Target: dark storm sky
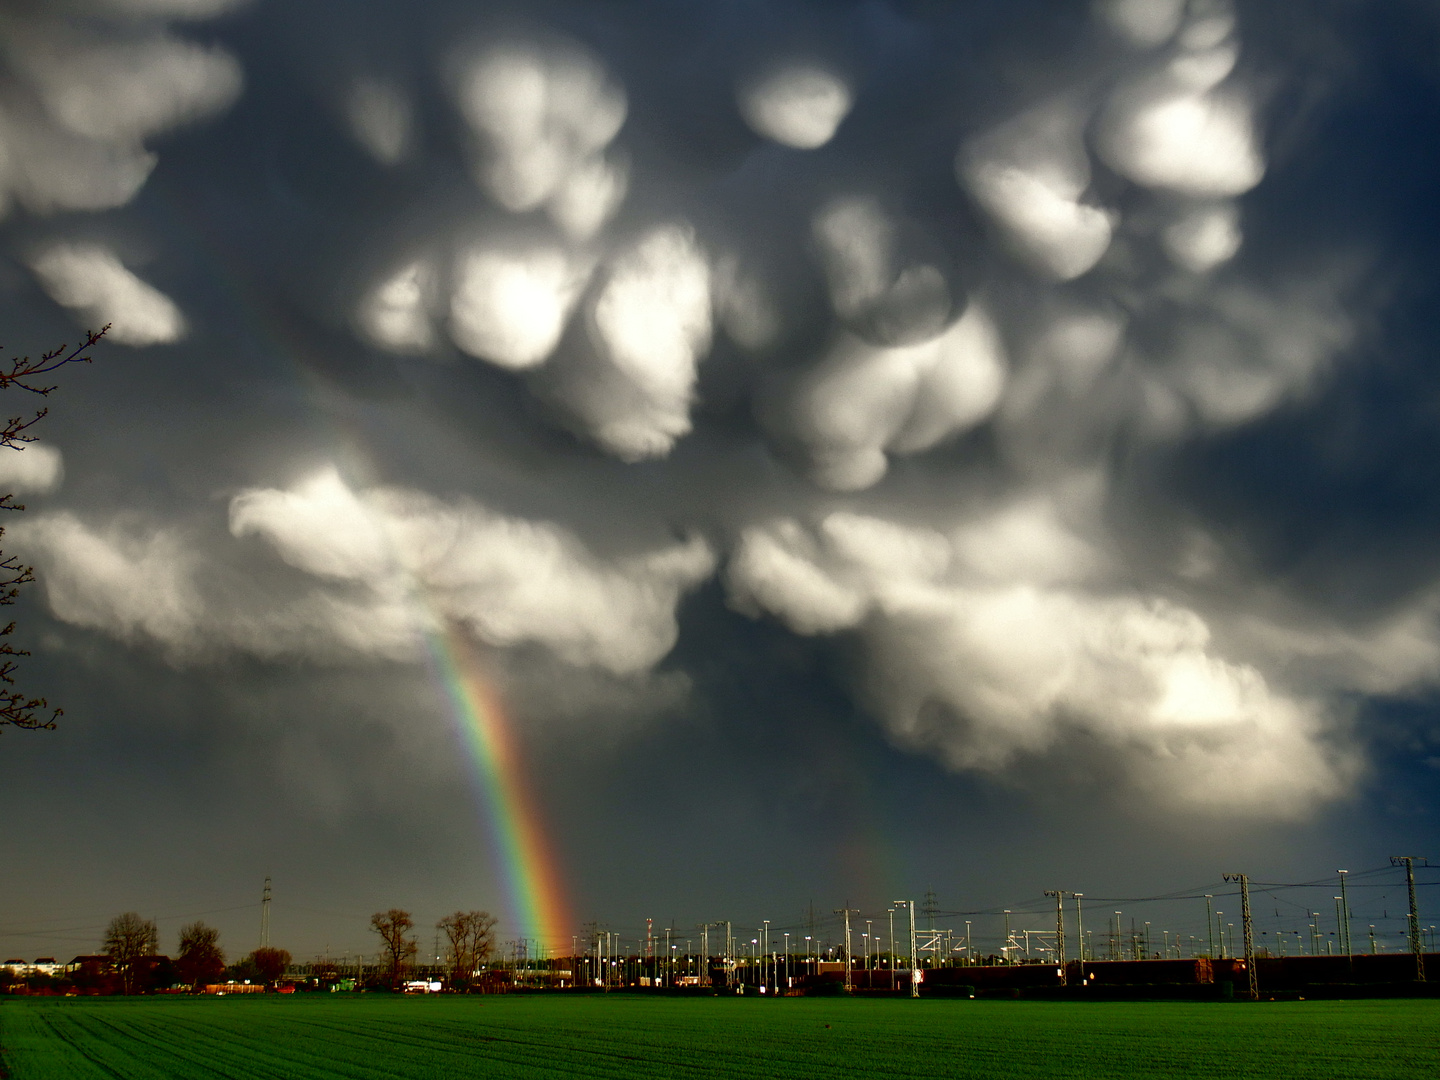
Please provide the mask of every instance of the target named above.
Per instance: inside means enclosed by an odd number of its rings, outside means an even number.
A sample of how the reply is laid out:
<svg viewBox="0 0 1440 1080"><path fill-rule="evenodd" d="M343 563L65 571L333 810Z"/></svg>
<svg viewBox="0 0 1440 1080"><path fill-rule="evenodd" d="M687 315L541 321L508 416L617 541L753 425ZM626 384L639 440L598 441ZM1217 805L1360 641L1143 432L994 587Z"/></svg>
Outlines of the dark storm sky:
<svg viewBox="0 0 1440 1080"><path fill-rule="evenodd" d="M1217 891L1224 871L1302 882L1432 851L1440 799L1440 555L1437 550L1440 18L1432 4L1175 0L1019 3L460 3L447 0L0 0L0 325L10 353L35 353L110 321L93 366L64 371L38 445L0 461L0 477L29 505L5 536L40 575L17 607L24 687L65 707L58 731L0 737L7 816L0 950L15 956L87 952L120 910L160 918L164 949L181 921L205 916L235 955L254 947L261 880L275 879L274 938L298 956L374 949L365 925L376 908L409 907L423 929L457 906L497 911L503 937L524 932L430 648L449 629L478 650L519 738L574 920L623 930L717 919L794 926L804 906L869 910L933 889L943 910L1025 909L1047 887L1112 898ZM1401 893L1381 874L1360 915L1398 934ZM1178 930L1203 920L1195 903L1155 911ZM1331 885L1286 897L1328 911Z"/></svg>

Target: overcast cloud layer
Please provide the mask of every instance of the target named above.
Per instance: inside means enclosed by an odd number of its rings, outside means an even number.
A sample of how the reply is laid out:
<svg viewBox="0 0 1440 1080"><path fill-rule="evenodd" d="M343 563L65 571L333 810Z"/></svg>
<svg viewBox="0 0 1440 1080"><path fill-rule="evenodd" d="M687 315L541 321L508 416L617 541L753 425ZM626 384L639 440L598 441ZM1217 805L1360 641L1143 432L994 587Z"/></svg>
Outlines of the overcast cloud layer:
<svg viewBox="0 0 1440 1080"><path fill-rule="evenodd" d="M44 6L0 1L0 192L6 344L32 354L109 322L95 368L65 372L40 444L0 462L0 478L32 499L5 537L40 573L26 618L36 688L68 706L61 734L25 739L25 761L94 729L186 732L134 775L273 777L278 798L366 850L372 818L445 835L474 819L425 644L454 627L480 647L532 751L562 850L644 832L621 770L575 782L576 748L678 770L698 766L677 733L714 747L760 738L773 748L865 743L867 785L923 785L943 821L985 825L975 791L1007 792L1047 837L1081 828L1036 791L1102 793L1097 830L1307 828L1367 802L1401 760L1433 778L1440 736L1430 708L1440 670L1440 559L1434 558L1433 407L1431 284L1434 161L1437 90L1437 22L1425 5L1307 4L1289 14L1228 0L1121 0L1029 5L626 5L75 0ZM776 784L794 805L737 809L719 850L750 843L768 813L840 849L875 826L858 807L827 818L850 772L757 772L721 801ZM152 664L160 691L115 688L110 715L88 715L65 697ZM887 873L841 860L815 873L825 887L884 893ZM624 895L619 878L575 856L580 908ZM706 785L668 797L704 817ZM301 703L278 730L268 701ZM1413 112L1405 130L1363 118ZM583 791L611 809L583 816Z"/></svg>

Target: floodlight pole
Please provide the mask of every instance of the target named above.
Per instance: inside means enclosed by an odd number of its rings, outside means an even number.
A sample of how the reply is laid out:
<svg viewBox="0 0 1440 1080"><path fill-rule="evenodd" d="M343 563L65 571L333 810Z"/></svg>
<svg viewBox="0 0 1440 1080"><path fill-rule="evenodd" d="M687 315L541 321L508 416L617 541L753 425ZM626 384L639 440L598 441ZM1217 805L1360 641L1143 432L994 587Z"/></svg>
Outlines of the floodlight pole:
<svg viewBox="0 0 1440 1080"><path fill-rule="evenodd" d="M1339 870L1338 875L1340 880L1341 896L1341 903L1343 918L1343 927L1344 949L1347 955L1353 955L1353 950L1351 938L1351 921L1350 910L1348 906L1347 880L1348 870Z"/></svg>
<svg viewBox="0 0 1440 1080"><path fill-rule="evenodd" d="M917 959L917 947L914 900L895 900L893 905L908 909L909 919L910 943L909 959L910 969L910 997L919 998L919 989Z"/></svg>
<svg viewBox="0 0 1440 1080"><path fill-rule="evenodd" d="M890 978L892 991L896 990L895 959L894 910L893 905L889 912L890 948Z"/></svg>

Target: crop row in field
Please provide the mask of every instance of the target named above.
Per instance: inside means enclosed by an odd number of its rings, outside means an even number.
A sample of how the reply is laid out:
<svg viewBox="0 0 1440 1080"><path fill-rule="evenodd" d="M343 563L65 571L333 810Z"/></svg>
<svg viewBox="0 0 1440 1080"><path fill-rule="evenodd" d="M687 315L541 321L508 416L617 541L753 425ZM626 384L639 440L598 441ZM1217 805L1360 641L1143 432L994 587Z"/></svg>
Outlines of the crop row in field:
<svg viewBox="0 0 1440 1080"><path fill-rule="evenodd" d="M84 1080L89 1077L300 1078L641 1077L827 1077L831 1076L1003 1078L1150 1077L1399 1078L1440 1074L1440 1001L1297 1002L1252 1004L805 1000L777 1001L616 997L407 998L318 995L279 999L6 999L0 1002L0 1058L14 1080Z"/></svg>

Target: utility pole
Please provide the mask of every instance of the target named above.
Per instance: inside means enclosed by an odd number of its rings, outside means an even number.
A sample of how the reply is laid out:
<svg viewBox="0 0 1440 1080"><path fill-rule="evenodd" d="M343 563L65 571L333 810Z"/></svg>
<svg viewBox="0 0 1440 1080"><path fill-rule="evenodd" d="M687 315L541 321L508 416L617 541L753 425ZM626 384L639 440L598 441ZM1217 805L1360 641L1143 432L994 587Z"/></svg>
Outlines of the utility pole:
<svg viewBox="0 0 1440 1080"><path fill-rule="evenodd" d="M269 948L270 942L269 930L270 918L270 907L272 895L271 879L268 875L264 881L262 897L262 914L260 940L260 948Z"/></svg>
<svg viewBox="0 0 1440 1080"><path fill-rule="evenodd" d="M910 944L911 997L917 999L920 995L920 971L918 964L917 933L914 901L910 900L908 904Z"/></svg>
<svg viewBox="0 0 1440 1080"><path fill-rule="evenodd" d="M1241 891L1244 951L1244 957L1248 978L1248 995L1251 1000L1258 1000L1258 974L1254 947L1253 928L1247 874L1225 874L1224 881L1238 881Z"/></svg>
<svg viewBox="0 0 1440 1080"><path fill-rule="evenodd" d="M765 981L764 974L764 958L770 956L768 933L769 920L762 920L764 924L761 934L762 950L762 985ZM772 976L773 974L773 962L772 964ZM848 939L847 941L847 951L848 949Z"/></svg>
<svg viewBox="0 0 1440 1080"><path fill-rule="evenodd" d="M850 917L852 913L859 914L858 909L851 909L847 907L840 909L834 909L834 913L844 915L845 951L845 972L844 987L847 994L853 991L852 975L853 962L851 952L851 938Z"/></svg>
<svg viewBox="0 0 1440 1080"><path fill-rule="evenodd" d="M916 929L914 900L895 900L892 905L908 909L910 937L910 947L909 956L911 989L910 996L914 998L919 998L919 983L918 978Z"/></svg>
<svg viewBox="0 0 1440 1080"><path fill-rule="evenodd" d="M1045 890L1044 895L1056 899L1056 962L1062 985L1069 985L1066 970L1066 946L1064 924L1063 901L1066 897L1072 894L1064 890Z"/></svg>
<svg viewBox="0 0 1440 1080"><path fill-rule="evenodd" d="M1006 965L1010 963L1010 943L1011 939L1010 916L1011 912L1010 909L1004 909L1004 938L1002 951Z"/></svg>
<svg viewBox="0 0 1440 1080"><path fill-rule="evenodd" d="M895 946L894 917L894 910L893 905L889 912L890 946L889 962L891 987L892 991L896 989Z"/></svg>
<svg viewBox="0 0 1440 1080"><path fill-rule="evenodd" d="M1353 950L1351 939L1351 918L1348 903L1348 895L1346 887L1348 870L1338 870L1340 882L1341 894L1341 903L1343 918L1342 928L1343 948L1347 955L1353 955Z"/></svg>
<svg viewBox="0 0 1440 1080"><path fill-rule="evenodd" d="M1212 898L1212 894L1205 894L1207 914L1207 932L1209 944L1208 953L1209 957L1213 960L1215 956L1214 921Z"/></svg>
<svg viewBox="0 0 1440 1080"><path fill-rule="evenodd" d="M732 924L728 920L724 923L726 931L726 970L727 988L734 984L734 965Z"/></svg>
<svg viewBox="0 0 1440 1080"><path fill-rule="evenodd" d="M1404 865L1406 870L1409 903L1408 924L1411 950L1415 960L1415 980L1419 982L1426 981L1423 946L1417 905L1413 872L1413 865L1417 857L1411 856L1396 857L1391 856L1391 865ZM1428 866L1428 860L1420 858L1421 863Z"/></svg>
<svg viewBox="0 0 1440 1080"><path fill-rule="evenodd" d="M1083 929L1081 899L1083 894L1079 892L1072 893L1076 905L1077 939L1077 950L1079 962L1079 973L1080 983L1083 987L1085 982L1084 967L1085 949Z"/></svg>

